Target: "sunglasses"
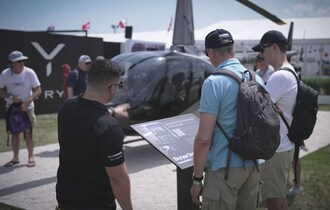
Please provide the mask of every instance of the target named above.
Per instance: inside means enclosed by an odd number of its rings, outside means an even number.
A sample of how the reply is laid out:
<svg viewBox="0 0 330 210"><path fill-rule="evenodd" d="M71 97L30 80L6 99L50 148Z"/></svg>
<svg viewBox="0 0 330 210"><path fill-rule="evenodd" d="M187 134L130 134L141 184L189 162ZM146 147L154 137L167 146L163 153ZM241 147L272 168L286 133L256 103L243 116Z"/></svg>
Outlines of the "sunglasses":
<svg viewBox="0 0 330 210"><path fill-rule="evenodd" d="M91 65L93 63L90 62L88 62L84 64L88 65Z"/></svg>
<svg viewBox="0 0 330 210"><path fill-rule="evenodd" d="M208 50L211 48L207 48L204 50L204 54L208 57L209 57L208 52Z"/></svg>
<svg viewBox="0 0 330 210"><path fill-rule="evenodd" d="M123 88L124 84L124 82L123 81L119 81L119 83L115 83L108 86L108 89L112 87L113 85L118 86L119 89Z"/></svg>
<svg viewBox="0 0 330 210"><path fill-rule="evenodd" d="M24 60L18 60L20 61L15 61L18 63L24 63Z"/></svg>
<svg viewBox="0 0 330 210"><path fill-rule="evenodd" d="M272 46L272 44L266 44L262 46L261 45L260 52L263 53L265 49L266 48Z"/></svg>

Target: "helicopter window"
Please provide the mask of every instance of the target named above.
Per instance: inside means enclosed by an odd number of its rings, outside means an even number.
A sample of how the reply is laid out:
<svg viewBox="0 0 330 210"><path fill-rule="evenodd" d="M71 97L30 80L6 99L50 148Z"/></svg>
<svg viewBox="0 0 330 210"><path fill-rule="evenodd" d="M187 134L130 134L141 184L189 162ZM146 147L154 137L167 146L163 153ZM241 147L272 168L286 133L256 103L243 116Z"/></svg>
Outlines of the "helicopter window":
<svg viewBox="0 0 330 210"><path fill-rule="evenodd" d="M156 57L160 57L165 53L163 52L137 52L133 53L127 53L116 56L111 60L113 60L118 63L121 67L121 75L123 76L127 76L127 72L136 65L145 61L146 60Z"/></svg>
<svg viewBox="0 0 330 210"><path fill-rule="evenodd" d="M174 59L168 59L166 67L167 67L168 74L168 78L165 84L164 91L162 96L160 102L161 105L166 104L170 102L175 102L182 101L185 99L186 95L187 85L189 83L190 67L189 69L190 63L188 59L186 62L181 60L185 58L179 58Z"/></svg>
<svg viewBox="0 0 330 210"><path fill-rule="evenodd" d="M157 58L150 58L152 59L143 60L143 62L139 63L130 69L128 73L127 81L128 85L134 86L134 88L137 88L136 84L137 85L142 86L146 86L146 87L153 83L153 81L158 79L157 78L164 72L164 62L161 60Z"/></svg>
<svg viewBox="0 0 330 210"><path fill-rule="evenodd" d="M124 54L120 54L116 56L111 59L112 60L118 63L122 62L123 60L128 58L132 56L134 56L134 54L132 53L122 53Z"/></svg>
<svg viewBox="0 0 330 210"><path fill-rule="evenodd" d="M145 58L145 56L132 56L132 57L123 60L119 65L124 66L128 63L134 63L134 65L127 69L126 69L125 73L121 78L125 84L124 88L117 91L118 92L113 100L114 104L118 104L126 102L130 103L132 108L136 107L145 101L151 98L154 90L158 83L165 74L165 60L161 57L153 57ZM138 57L141 59L136 59Z"/></svg>

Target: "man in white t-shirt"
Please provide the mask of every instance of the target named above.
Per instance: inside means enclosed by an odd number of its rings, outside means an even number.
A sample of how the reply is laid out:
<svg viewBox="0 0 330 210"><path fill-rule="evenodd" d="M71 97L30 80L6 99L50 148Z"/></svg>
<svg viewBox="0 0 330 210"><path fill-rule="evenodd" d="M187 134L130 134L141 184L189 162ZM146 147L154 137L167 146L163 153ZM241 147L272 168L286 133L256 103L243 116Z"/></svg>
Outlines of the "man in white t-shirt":
<svg viewBox="0 0 330 210"><path fill-rule="evenodd" d="M0 96L6 100L6 111L13 103L20 107L22 111L27 113L31 123L31 127L23 131L27 146L28 154L28 162L27 166L31 167L35 166L33 151L33 145L32 128L35 122L36 117L34 111L34 102L42 92L40 82L35 72L30 68L24 66L24 61L28 59L28 57L24 56L22 52L18 51L14 51L9 54L8 59L9 63L9 67L1 72L0 79ZM19 163L19 137L20 133L13 133L12 131L11 143L13 151L13 158L9 162L5 164L6 167L10 167Z"/></svg>
<svg viewBox="0 0 330 210"><path fill-rule="evenodd" d="M266 88L273 102L277 104L280 113L281 111L290 125L292 121L292 113L295 103L297 92L297 84L296 79L291 72L283 70L278 70L284 67L288 67L294 71L292 65L288 62L286 52L288 43L283 34L278 31L272 30L265 33L261 39L259 44L253 48L254 50L260 52L260 57L264 59L265 63L274 66L275 72L270 77L266 84ZM288 170L293 160L294 144L289 139L287 135L288 131L286 126L280 118L280 130L281 142L275 154L271 159L266 161L261 167L260 174L261 180L265 183L261 185L261 198L266 201L267 209L270 210L284 210L288 209L286 197L286 190L288 174Z"/></svg>

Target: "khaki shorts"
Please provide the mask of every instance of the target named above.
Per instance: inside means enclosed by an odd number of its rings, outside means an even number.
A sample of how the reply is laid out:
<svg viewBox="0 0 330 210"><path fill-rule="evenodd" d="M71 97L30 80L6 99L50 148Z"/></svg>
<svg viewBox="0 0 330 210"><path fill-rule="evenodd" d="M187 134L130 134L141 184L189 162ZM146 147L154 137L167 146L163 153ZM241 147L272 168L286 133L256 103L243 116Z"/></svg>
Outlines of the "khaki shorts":
<svg viewBox="0 0 330 210"><path fill-rule="evenodd" d="M32 128L35 127L36 121L35 109L33 108L32 108L28 110L27 113L31 123Z"/></svg>
<svg viewBox="0 0 330 210"><path fill-rule="evenodd" d="M223 168L217 171L213 171L208 168L205 174L205 179L204 186L202 194L202 206L201 210L247 210L256 209L257 205L257 200L259 177L256 166L241 168L229 168L229 173L228 180L225 180L225 169Z"/></svg>
<svg viewBox="0 0 330 210"><path fill-rule="evenodd" d="M269 160L265 161L265 163L261 164L260 169L260 177L263 184L261 184L260 189L261 201L265 200L269 198L285 198L287 189L288 172L293 160L294 149L288 151L275 153L275 155Z"/></svg>

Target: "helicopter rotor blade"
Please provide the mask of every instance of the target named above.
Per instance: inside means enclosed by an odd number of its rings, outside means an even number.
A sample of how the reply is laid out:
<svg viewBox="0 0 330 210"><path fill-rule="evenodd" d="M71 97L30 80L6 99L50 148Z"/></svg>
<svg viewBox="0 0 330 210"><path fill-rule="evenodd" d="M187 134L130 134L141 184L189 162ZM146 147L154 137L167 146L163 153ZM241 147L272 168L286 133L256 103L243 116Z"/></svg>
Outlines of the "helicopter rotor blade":
<svg viewBox="0 0 330 210"><path fill-rule="evenodd" d="M260 14L276 23L276 24L281 25L286 24L286 23L274 15L270 13L264 9L260 7L248 0L236 0L239 2L243 4L253 10Z"/></svg>

